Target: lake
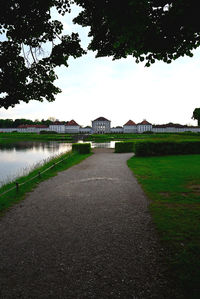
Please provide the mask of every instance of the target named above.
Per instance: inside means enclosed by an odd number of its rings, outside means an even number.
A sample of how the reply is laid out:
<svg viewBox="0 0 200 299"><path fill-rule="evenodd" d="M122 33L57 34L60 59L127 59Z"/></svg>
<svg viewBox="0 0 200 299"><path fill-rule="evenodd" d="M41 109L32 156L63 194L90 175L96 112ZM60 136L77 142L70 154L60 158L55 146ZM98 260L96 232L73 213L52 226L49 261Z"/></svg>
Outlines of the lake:
<svg viewBox="0 0 200 299"><path fill-rule="evenodd" d="M61 143L54 141L47 142L31 141L18 141L20 142L0 144L0 186L11 181L20 176L25 175L33 168L42 164L48 159L60 154L70 151L72 147L72 143ZM113 148L115 143L116 142L112 142L98 143L90 142L93 149L94 148L98 147L109 148Z"/></svg>

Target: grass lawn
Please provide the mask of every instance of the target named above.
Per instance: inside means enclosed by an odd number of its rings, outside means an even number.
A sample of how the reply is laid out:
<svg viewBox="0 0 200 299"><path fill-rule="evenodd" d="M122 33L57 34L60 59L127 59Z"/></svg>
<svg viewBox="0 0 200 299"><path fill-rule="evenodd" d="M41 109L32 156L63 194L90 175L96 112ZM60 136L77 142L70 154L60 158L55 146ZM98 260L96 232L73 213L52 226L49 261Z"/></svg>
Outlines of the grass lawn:
<svg viewBox="0 0 200 299"><path fill-rule="evenodd" d="M15 133L0 133L0 144L2 143L6 143L18 141L23 140L23 141L30 140L49 141L60 141L71 142L72 140L72 135L70 134L46 134L28 133L17 133L13 132Z"/></svg>
<svg viewBox="0 0 200 299"><path fill-rule="evenodd" d="M114 134L99 134L83 135L85 141L103 142L107 142L116 140L121 141L138 141L136 142L145 141L166 141L164 140L173 141L200 141L200 134L196 133L171 133L137 134L132 134L134 133L129 134L125 133L126 134L118 134L112 133ZM51 141L51 140L68 142L72 142L78 136L75 134L48 134L26 133L22 133L15 132L11 133L0 133L0 143L8 143L23 140L23 141L30 140Z"/></svg>
<svg viewBox="0 0 200 299"><path fill-rule="evenodd" d="M103 142L115 140L122 141L138 141L136 142L145 141L166 141L164 140L173 141L199 141L200 139L200 134L196 133L164 133L144 134L131 134L133 133L127 134L118 134L112 133L114 134L96 134L88 135L85 139L85 140L97 142Z"/></svg>
<svg viewBox="0 0 200 299"><path fill-rule="evenodd" d="M166 248L166 258L169 266L170 274L175 284L179 286L183 293L183 298L194 299L200 298L200 155L186 155L182 156L148 157L143 158L139 157L133 157L128 161L128 165L133 171L146 194L151 201L150 206L150 210L164 247Z"/></svg>
<svg viewBox="0 0 200 299"><path fill-rule="evenodd" d="M19 178L16 181L20 184L27 181L37 175L39 171L41 172L63 159L66 159L53 167L46 172L41 174L41 176L34 179L29 182L25 183L24 185L20 186L18 192L15 187L15 189L1 196L2 193L12 188L16 184L13 182L5 185L0 188L0 215L2 214L10 207L14 204L24 199L27 193L31 191L41 182L51 177L55 176L59 172L67 169L74 165L79 163L93 153L86 154L71 153L66 153L52 159L48 162L42 166L32 171L27 175Z"/></svg>

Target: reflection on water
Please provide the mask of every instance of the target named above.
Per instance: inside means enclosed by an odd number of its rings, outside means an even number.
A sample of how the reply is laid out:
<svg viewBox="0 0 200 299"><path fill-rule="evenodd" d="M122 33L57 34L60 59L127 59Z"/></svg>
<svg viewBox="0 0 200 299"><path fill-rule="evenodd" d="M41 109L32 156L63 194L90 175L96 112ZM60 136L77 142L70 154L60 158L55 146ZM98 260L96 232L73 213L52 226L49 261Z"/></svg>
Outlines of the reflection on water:
<svg viewBox="0 0 200 299"><path fill-rule="evenodd" d="M0 186L6 183L15 179L16 177L27 174L32 168L47 159L60 154L71 150L73 144L67 143L60 143L53 141L49 142L29 141L18 141L20 142L0 144ZM111 141L112 142L108 142L100 143L90 142L92 148L114 148L115 142Z"/></svg>
<svg viewBox="0 0 200 299"><path fill-rule="evenodd" d="M115 141L110 141L112 142L107 142L99 143L91 142L91 147L94 148L114 148L115 146Z"/></svg>
<svg viewBox="0 0 200 299"><path fill-rule="evenodd" d="M117 141L105 142L100 142L102 143L98 142L88 141L87 142L79 141L79 143L90 143L92 148L114 148L115 146L115 142Z"/></svg>
<svg viewBox="0 0 200 299"><path fill-rule="evenodd" d="M71 144L67 143L49 142L25 141L20 141L20 142L0 144L0 186L12 180L21 175L27 174L34 166L40 163L49 158L71 150Z"/></svg>
<svg viewBox="0 0 200 299"><path fill-rule="evenodd" d="M0 151L14 151L12 150L21 151L26 151L32 149L30 150L40 151L48 149L48 151L57 151L60 147L60 145L64 145L56 142L50 142L24 141L19 141L21 142L10 143L0 144Z"/></svg>

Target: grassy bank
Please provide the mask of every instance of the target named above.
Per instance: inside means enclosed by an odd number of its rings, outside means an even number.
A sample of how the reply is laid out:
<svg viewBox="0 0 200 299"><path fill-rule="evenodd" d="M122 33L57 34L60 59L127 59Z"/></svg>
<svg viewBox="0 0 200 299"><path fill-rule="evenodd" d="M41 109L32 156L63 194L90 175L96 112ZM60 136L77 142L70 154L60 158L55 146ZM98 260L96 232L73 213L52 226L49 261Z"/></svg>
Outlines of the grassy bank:
<svg viewBox="0 0 200 299"><path fill-rule="evenodd" d="M105 142L114 141L118 140L119 141L138 141L136 142L145 141L188 141L200 141L200 134L196 133L164 133L156 134L158 133L150 134L112 134L101 134L83 135L84 141ZM25 133L19 133L15 132L13 133L0 133L0 143L9 143L9 142L34 140L43 141L59 141L70 142L77 138L78 135L74 134L47 134Z"/></svg>
<svg viewBox="0 0 200 299"><path fill-rule="evenodd" d="M192 299L200 298L200 288L199 284L200 280L200 155L190 155L186 156L174 156L139 158L133 157L128 161L128 165L133 171L149 198L151 199L150 210L164 246L166 249L166 258L169 266L170 274L175 284L179 286L182 291L183 298L188 298Z"/></svg>
<svg viewBox="0 0 200 299"><path fill-rule="evenodd" d="M13 142L22 140L21 141L31 140L30 141L34 140L43 141L61 141L70 142L73 140L73 136L70 134L46 134L28 133L17 133L13 132L15 133L0 133L0 143Z"/></svg>
<svg viewBox="0 0 200 299"><path fill-rule="evenodd" d="M35 169L25 176L21 177L16 180L19 184L21 184L29 180L31 181L19 186L19 190L15 189L1 196L0 197L0 214L1 214L14 204L25 198L26 194L31 191L41 182L50 178L54 176L59 172L67 169L74 165L79 163L86 158L92 154L83 154L73 153L69 152L71 153L66 153L59 156L50 160L42 166ZM0 190L0 194L10 189L15 186L14 182L1 186ZM47 171L48 172L43 173L42 172L51 166L64 159L66 159L52 168ZM40 171L42 174L36 178L31 180L30 179L39 174Z"/></svg>
<svg viewBox="0 0 200 299"><path fill-rule="evenodd" d="M96 134L88 135L85 139L85 140L97 142L103 142L115 140L122 141L138 141L136 142L143 141L157 141L155 140L162 141L166 141L164 140L173 141L188 141L186 140L192 141L196 141L200 140L200 134L196 133L164 133L144 134L116 134L112 133L114 134Z"/></svg>

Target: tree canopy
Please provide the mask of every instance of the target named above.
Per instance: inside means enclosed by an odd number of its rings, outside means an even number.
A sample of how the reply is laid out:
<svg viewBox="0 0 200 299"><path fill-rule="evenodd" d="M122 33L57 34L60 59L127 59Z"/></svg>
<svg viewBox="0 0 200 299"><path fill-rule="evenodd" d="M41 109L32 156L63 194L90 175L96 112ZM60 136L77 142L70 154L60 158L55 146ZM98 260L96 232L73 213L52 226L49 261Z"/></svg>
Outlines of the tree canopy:
<svg viewBox="0 0 200 299"><path fill-rule="evenodd" d="M76 58L81 56L86 52L81 48L78 34L73 33L70 35L62 35L63 27L62 23L56 20L51 20L51 8L55 7L61 15L70 11L69 5L71 1L65 0L47 0L43 1L37 0L0 0L0 32L3 36L3 41L0 42L0 93L1 91L0 107L6 107L13 106L21 101L28 102L31 100L37 100L41 101L45 98L49 101L54 101L55 95L61 91L54 84L56 77L54 67L63 65L68 66L67 62L69 57L72 56ZM49 53L43 53L43 47L47 45L49 48Z"/></svg>
<svg viewBox="0 0 200 299"><path fill-rule="evenodd" d="M8 108L22 101L27 102L31 100L44 100L53 101L60 90L54 84L56 77L54 67L63 65L68 66L68 60L71 55L76 59L87 52L80 46L80 39L77 33L71 33L71 35L63 35L63 26L61 22L51 18L51 9L55 8L62 15L69 13L73 2L83 8L74 21L78 25L90 27L90 33L91 41L87 49L97 52L97 57L110 56L114 59L118 59L132 55L138 62L145 61L148 67L158 59L167 63L184 55L192 56L192 50L198 47L200 43L200 20L198 14L198 0L125 0L121 1L111 0L25 0L0 0L0 33L2 37L0 43L0 107ZM42 51L47 46L49 51Z"/></svg>
<svg viewBox="0 0 200 299"><path fill-rule="evenodd" d="M20 118L22 119L14 119L16 120L10 119L0 119L0 128L16 128L21 125L44 125L49 126L49 125L54 123L55 120L46 119L48 120L41 119L43 120L39 121L41 120L35 120L35 121L28 119ZM61 122L64 123L64 121Z"/></svg>
<svg viewBox="0 0 200 299"><path fill-rule="evenodd" d="M74 21L83 26L90 26L91 29L89 35L93 38L88 48L97 52L97 57L104 56L111 56L116 59L130 55L136 58L137 62L146 60L148 66L156 60L162 60L168 63L184 54L192 56L191 50L199 46L200 38L200 20L198 16L198 0L125 0L121 1L109 0L76 0L77 4L81 5L84 9Z"/></svg>
<svg viewBox="0 0 200 299"><path fill-rule="evenodd" d="M196 120L197 120L198 124L199 127L200 125L200 108L195 108L195 110L193 111L193 115L192 118Z"/></svg>

